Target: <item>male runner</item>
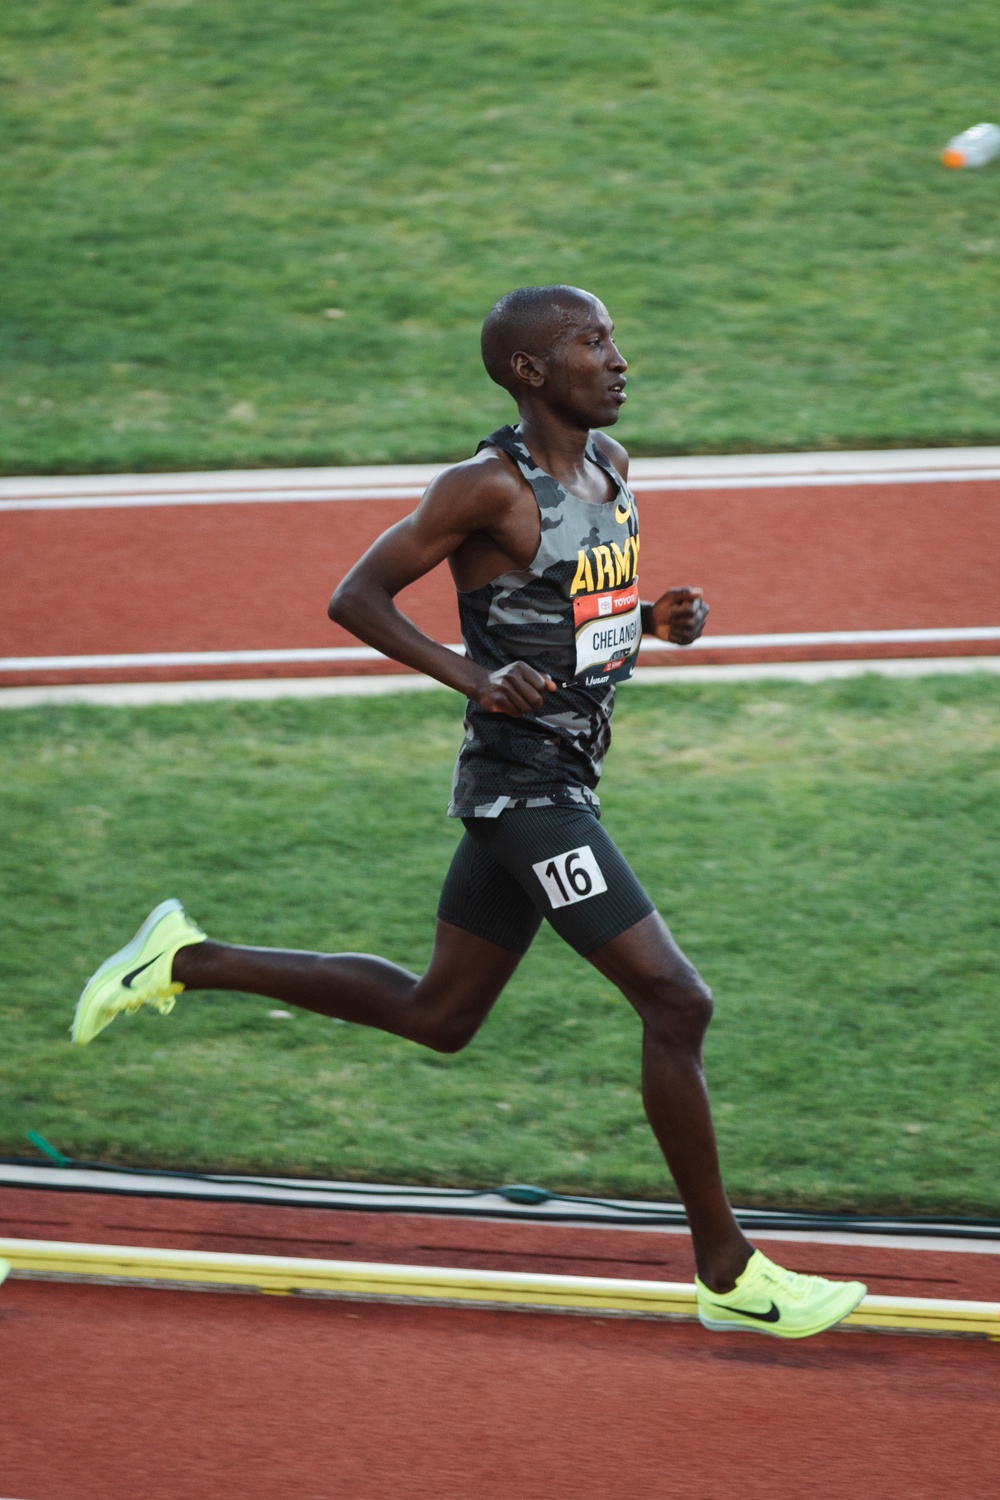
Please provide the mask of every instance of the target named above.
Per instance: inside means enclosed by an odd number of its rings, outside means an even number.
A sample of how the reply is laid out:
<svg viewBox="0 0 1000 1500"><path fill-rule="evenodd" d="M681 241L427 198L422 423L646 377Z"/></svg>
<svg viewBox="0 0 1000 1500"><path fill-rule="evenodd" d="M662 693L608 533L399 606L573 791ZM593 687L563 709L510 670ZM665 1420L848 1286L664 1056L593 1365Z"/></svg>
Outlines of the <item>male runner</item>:
<svg viewBox="0 0 1000 1500"><path fill-rule="evenodd" d="M131 942L100 967L80 996L73 1037L84 1045L118 1014L149 1004L166 1013L182 989L246 991L405 1037L445 1053L468 1045L516 968L543 918L631 1001L643 1024L642 1087L645 1110L687 1211L696 1258L699 1313L705 1326L802 1337L831 1326L855 1308L866 1288L783 1271L748 1244L732 1214L721 1179L702 1067L702 1042L711 1012L711 995L600 822L596 786L608 744L615 684L632 675L642 631L684 645L700 636L708 610L698 589L672 588L654 603L639 603L638 522L624 448L597 428L613 425L625 400L626 362L615 346L609 313L592 295L566 285L514 290L498 302L483 324L482 351L488 374L514 396L521 420L485 439L474 457L447 470L432 483L414 513L387 531L356 564L332 595L329 616L380 651L466 695L468 708L449 812L466 826L442 890L432 957L422 978L374 956L251 949L209 941L173 900L156 908ZM426 636L395 608L395 595L447 558L457 589L466 656L460 656Z"/></svg>

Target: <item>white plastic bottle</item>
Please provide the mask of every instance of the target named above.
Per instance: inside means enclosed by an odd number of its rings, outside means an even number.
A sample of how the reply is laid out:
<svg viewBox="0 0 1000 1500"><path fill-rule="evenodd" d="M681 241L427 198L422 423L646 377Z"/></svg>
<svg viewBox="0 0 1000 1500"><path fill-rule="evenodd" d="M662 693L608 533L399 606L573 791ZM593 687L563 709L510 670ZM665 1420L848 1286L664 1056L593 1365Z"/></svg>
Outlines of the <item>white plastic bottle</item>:
<svg viewBox="0 0 1000 1500"><path fill-rule="evenodd" d="M980 123L969 128L952 138L942 153L941 159L946 166L952 168L975 167L981 166L1000 154L1000 126L990 123Z"/></svg>

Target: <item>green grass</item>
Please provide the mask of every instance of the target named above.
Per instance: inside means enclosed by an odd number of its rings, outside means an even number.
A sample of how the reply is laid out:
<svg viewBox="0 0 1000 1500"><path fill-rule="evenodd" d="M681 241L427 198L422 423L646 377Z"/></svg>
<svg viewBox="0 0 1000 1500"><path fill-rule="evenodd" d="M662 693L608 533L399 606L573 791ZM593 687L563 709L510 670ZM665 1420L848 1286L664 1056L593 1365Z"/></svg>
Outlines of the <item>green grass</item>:
<svg viewBox="0 0 1000 1500"><path fill-rule="evenodd" d="M443 815L461 705L445 693L409 698L123 710L51 708L0 715L0 784L5 788L0 870L4 927L1 974L0 1151L27 1155L24 1132L34 1128L77 1159L462 1184L536 1179L553 1188L664 1196L671 1188L641 1113L637 1087L639 1026L625 1002L546 928L472 1047L443 1058L382 1035L303 1014L273 1021L268 1001L225 994L183 997L168 1021L148 1012L118 1023L84 1052L69 1048L67 1029L81 983L159 898L177 893L212 934L259 944L372 950L419 969L426 959L438 888L458 831ZM916 1211L999 1212L996 984L999 702L991 679L863 680L841 684L636 688L622 692L604 797L605 819L718 997L707 1057L728 1181L737 1202Z"/></svg>
<svg viewBox="0 0 1000 1500"><path fill-rule="evenodd" d="M1000 168L948 174L936 154L953 131L995 114L1000 45L994 0L968 0L957 15L933 0L870 5L856 0L636 0L624 9L607 1L390 0L365 8L336 0L37 0L5 7L0 18L0 116L6 151L0 194L0 471L11 472L459 458L510 409L479 368L478 329L487 307L512 284L564 279L591 287L609 303L635 378L620 436L638 453L999 441L1000 354L995 313L1000 283Z"/></svg>

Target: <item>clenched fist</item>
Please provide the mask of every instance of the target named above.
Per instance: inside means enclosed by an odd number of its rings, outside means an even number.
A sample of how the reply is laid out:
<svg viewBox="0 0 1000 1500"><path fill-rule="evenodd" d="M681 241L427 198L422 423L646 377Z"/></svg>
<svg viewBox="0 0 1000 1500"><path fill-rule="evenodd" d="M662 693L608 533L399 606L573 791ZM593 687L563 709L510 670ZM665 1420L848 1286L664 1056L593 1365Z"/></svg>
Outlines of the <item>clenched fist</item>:
<svg viewBox="0 0 1000 1500"><path fill-rule="evenodd" d="M689 645L701 636L709 610L700 588L683 586L669 589L652 605L653 631L658 638L680 645Z"/></svg>
<svg viewBox="0 0 1000 1500"><path fill-rule="evenodd" d="M555 691L556 685L551 678L540 673L522 661L516 661L488 675L481 689L473 695L480 707L488 711L518 717L542 707L547 692Z"/></svg>

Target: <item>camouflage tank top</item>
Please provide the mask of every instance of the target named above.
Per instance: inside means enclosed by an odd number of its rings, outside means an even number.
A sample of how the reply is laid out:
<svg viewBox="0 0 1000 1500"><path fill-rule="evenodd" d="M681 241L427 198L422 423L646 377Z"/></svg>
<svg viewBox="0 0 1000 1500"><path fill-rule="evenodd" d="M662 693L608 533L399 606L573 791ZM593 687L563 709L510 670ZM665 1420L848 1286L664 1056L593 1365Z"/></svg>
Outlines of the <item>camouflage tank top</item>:
<svg viewBox="0 0 1000 1500"><path fill-rule="evenodd" d="M449 816L492 817L507 809L568 804L600 805L595 791L609 744L615 684L633 675L641 633L637 569L639 542L636 504L629 487L590 438L585 457L613 479L618 496L602 504L581 500L535 464L515 429L507 426L485 439L476 450L494 446L510 456L532 489L540 512L541 533L538 551L528 568L503 574L477 590L457 593L462 633L467 655L490 672L521 659L558 684L539 711L518 718L486 712L470 699L465 720L465 738L456 764Z"/></svg>

